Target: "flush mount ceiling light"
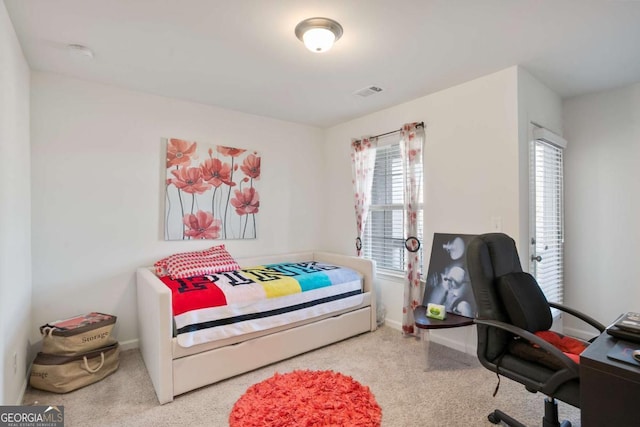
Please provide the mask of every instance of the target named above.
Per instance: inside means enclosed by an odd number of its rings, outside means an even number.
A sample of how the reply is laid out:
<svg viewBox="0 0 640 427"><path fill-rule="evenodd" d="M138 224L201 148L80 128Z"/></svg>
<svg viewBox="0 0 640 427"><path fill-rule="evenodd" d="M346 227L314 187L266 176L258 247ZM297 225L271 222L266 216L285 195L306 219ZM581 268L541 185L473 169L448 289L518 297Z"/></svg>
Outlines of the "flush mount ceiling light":
<svg viewBox="0 0 640 427"><path fill-rule="evenodd" d="M302 20L296 27L295 32L297 38L304 42L305 46L310 50L317 53L325 52L330 49L333 45L343 34L343 27L337 22L329 18L317 17Z"/></svg>
<svg viewBox="0 0 640 427"><path fill-rule="evenodd" d="M93 59L94 55L92 50L89 48L83 45L77 44L69 44L68 46L67 44L67 49L72 55Z"/></svg>

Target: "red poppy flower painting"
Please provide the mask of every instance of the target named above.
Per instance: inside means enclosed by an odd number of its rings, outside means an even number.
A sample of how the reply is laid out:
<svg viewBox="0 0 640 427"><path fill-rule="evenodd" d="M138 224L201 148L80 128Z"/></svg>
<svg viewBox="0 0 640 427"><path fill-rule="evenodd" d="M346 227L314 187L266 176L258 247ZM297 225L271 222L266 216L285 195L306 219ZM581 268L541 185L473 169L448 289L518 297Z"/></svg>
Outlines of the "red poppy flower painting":
<svg viewBox="0 0 640 427"><path fill-rule="evenodd" d="M196 167L184 167L171 171L175 178L171 181L176 187L185 192L191 194L196 193L200 194L206 191L210 188L208 184L204 182L201 169Z"/></svg>
<svg viewBox="0 0 640 427"><path fill-rule="evenodd" d="M261 174L261 157L257 151L227 146L208 145L177 138L166 139L166 159L167 173L164 179L165 193L165 240L221 239L248 239L257 237L256 218L259 212L259 195L256 184Z"/></svg>
<svg viewBox="0 0 640 427"><path fill-rule="evenodd" d="M203 175L203 179L216 188L223 184L231 185L230 179L231 171L230 165L227 163L222 163L222 161L216 158L205 160L201 167Z"/></svg>
<svg viewBox="0 0 640 427"><path fill-rule="evenodd" d="M171 138L168 142L167 147L167 162L166 167L169 168L173 166L182 166L189 165L193 156L194 156L197 146L196 142L189 142L184 140Z"/></svg>
<svg viewBox="0 0 640 427"><path fill-rule="evenodd" d="M232 147L222 146L217 146L217 152L223 155L224 156L237 157L245 152L247 150Z"/></svg>
<svg viewBox="0 0 640 427"><path fill-rule="evenodd" d="M218 219L214 219L213 215L209 212L199 211L194 214L186 214L183 221L186 228L185 235L194 239L216 239L219 237L219 233L221 229L221 221Z"/></svg>
<svg viewBox="0 0 640 427"><path fill-rule="evenodd" d="M259 196L254 188L246 188L241 191L236 190L235 193L236 197L233 199L231 199L231 203L236 209L236 213L239 215L245 215L258 213L259 204Z"/></svg>
<svg viewBox="0 0 640 427"><path fill-rule="evenodd" d="M241 167L240 168L247 177L254 179L259 179L260 175L260 168L261 158L253 154L249 154L245 159Z"/></svg>

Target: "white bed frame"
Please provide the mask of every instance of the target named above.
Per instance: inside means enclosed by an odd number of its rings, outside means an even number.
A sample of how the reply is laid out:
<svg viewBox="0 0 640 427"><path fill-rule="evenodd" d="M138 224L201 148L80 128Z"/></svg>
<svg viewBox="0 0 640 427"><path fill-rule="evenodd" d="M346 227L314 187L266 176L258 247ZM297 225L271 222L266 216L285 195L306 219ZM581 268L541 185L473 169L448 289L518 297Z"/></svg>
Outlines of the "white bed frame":
<svg viewBox="0 0 640 427"><path fill-rule="evenodd" d="M139 339L140 351L156 392L160 404L171 402L178 395L219 381L362 333L376 330L376 307L374 286L375 268L373 261L360 258L320 252L299 253L237 260L242 267L282 262L299 262L312 260L351 268L361 273L364 278L365 305L336 315L322 317L255 334L241 340L230 341L223 346L214 347L203 345L187 348L179 347L173 335L171 292L155 275L152 268L138 268L137 273L137 294Z"/></svg>

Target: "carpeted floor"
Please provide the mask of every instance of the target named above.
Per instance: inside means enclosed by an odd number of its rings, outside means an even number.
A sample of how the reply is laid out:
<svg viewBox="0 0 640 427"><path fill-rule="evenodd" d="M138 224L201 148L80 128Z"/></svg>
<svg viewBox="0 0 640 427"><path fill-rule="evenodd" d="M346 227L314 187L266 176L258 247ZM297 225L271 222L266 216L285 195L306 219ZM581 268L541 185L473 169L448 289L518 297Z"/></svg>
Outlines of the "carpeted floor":
<svg viewBox="0 0 640 427"><path fill-rule="evenodd" d="M235 402L252 384L265 380L277 372L284 373L298 369L333 370L352 377L361 384L369 386L382 409L382 427L492 426L485 416L495 408L500 408L529 426L541 425L544 395L530 393L513 381L502 379L500 389L496 397L491 397L496 384L496 376L479 365L476 358L433 343L430 347L430 369L424 372L423 344L413 338L403 338L399 331L384 326L375 332L366 334L253 371L177 397L171 404L159 405L139 352L133 349L122 353L120 368L115 374L98 383L61 396L28 388L23 404L65 405L65 426L206 426L221 427L228 426L228 416ZM571 421L575 427L580 425L579 409L560 403L560 417Z"/></svg>

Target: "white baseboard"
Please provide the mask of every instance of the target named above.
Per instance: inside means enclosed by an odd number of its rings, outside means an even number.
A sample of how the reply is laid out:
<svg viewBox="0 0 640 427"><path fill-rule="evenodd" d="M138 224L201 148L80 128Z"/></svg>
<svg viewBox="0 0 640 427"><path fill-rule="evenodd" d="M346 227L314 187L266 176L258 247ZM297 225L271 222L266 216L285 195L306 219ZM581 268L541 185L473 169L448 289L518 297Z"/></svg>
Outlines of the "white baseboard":
<svg viewBox="0 0 640 427"><path fill-rule="evenodd" d="M465 338L463 341L447 336L447 334L440 334L433 330L429 335L431 342L433 342L456 350L467 354L474 355L477 353L477 347L476 340L468 334L475 336L475 327L464 327L463 329L470 332L465 333ZM402 331L402 326L400 322L392 320L386 319L384 324L396 330Z"/></svg>
<svg viewBox="0 0 640 427"><path fill-rule="evenodd" d="M563 334L568 335L572 337L579 338L584 340L588 340L600 334L594 329L590 331L588 330L584 330L576 328L568 327L564 327L562 331Z"/></svg>
<svg viewBox="0 0 640 427"><path fill-rule="evenodd" d="M431 332L429 336L431 342L446 346L461 352L466 352L466 347L465 343L440 335Z"/></svg>
<svg viewBox="0 0 640 427"><path fill-rule="evenodd" d="M127 351L125 350L135 349L139 348L139 339L134 339L130 340L119 342L120 347L121 351Z"/></svg>
<svg viewBox="0 0 640 427"><path fill-rule="evenodd" d="M25 377L25 378L21 387L21 391L16 402L15 403L16 406L19 406L23 404L22 402L23 402L26 391L26 390L28 383L28 377Z"/></svg>
<svg viewBox="0 0 640 427"><path fill-rule="evenodd" d="M384 323L385 325L390 327L393 329L400 331L402 331L402 327L401 322L398 322L393 320L385 319Z"/></svg>

